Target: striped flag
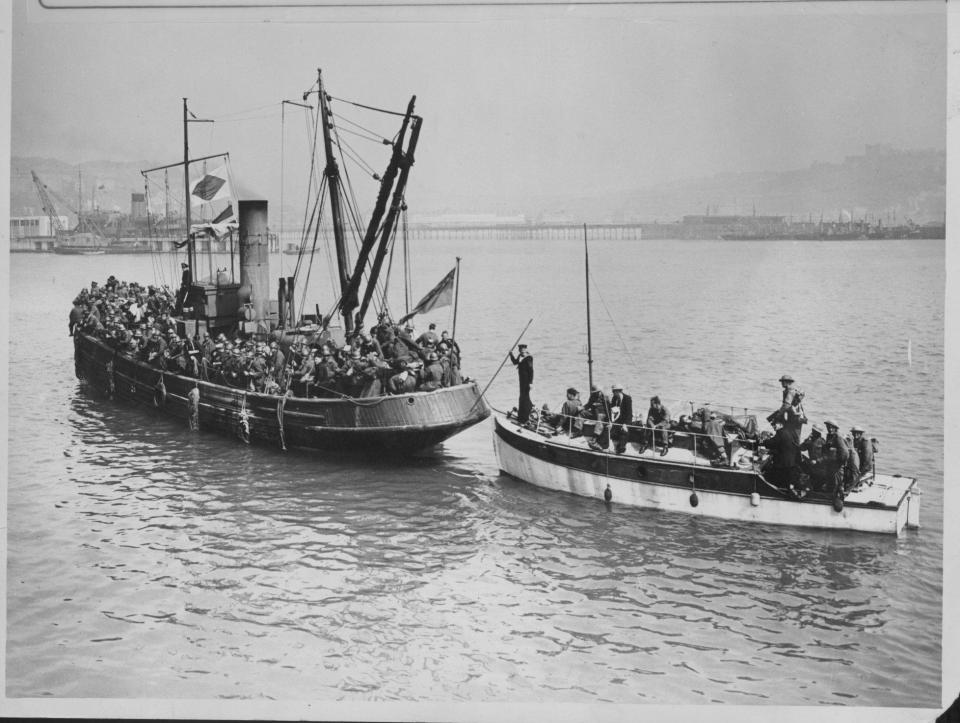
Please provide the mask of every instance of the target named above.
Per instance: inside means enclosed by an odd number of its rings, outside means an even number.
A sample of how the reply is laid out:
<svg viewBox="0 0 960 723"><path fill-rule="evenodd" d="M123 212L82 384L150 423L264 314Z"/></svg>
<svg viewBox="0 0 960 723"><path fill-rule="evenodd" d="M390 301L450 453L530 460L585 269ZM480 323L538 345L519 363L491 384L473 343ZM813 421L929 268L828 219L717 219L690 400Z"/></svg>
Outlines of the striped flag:
<svg viewBox="0 0 960 723"><path fill-rule="evenodd" d="M424 313L438 307L447 306L452 303L456 267L454 267L434 288L425 295L411 312L399 320L398 324L402 324L415 315L419 313Z"/></svg>

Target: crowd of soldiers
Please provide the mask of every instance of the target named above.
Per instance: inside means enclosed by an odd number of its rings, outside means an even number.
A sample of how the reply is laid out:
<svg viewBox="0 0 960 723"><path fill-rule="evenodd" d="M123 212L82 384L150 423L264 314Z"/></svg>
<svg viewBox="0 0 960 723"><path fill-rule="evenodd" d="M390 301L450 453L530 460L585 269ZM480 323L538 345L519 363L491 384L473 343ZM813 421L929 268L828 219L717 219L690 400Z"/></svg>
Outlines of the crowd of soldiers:
<svg viewBox="0 0 960 723"><path fill-rule="evenodd" d="M870 483L875 472L874 455L877 450L877 439L867 437L864 428L854 425L846 436L840 433L839 426L832 420L825 420L822 427L813 423L810 434L801 442L801 429L808 421L803 409L803 393L794 387L794 378L786 374L779 379L782 386L782 405L767 418L773 429L773 433L765 433L760 443L772 452L766 468L771 480L784 485L801 498L811 489L824 489L833 493L835 499L840 500L866 480Z"/></svg>
<svg viewBox="0 0 960 723"><path fill-rule="evenodd" d="M413 326L394 323L383 313L370 331L357 331L339 346L326 333L293 341L274 331L271 338L258 340L238 334L210 336L203 329L195 335L181 335L171 313L178 300L168 287L145 286L118 281L111 275L104 285L94 282L75 298L69 318L70 335L80 331L97 336L120 353L131 356L158 369L250 391L306 397L365 397L433 390L462 383L459 346L445 330L438 335L435 323L415 339Z"/></svg>

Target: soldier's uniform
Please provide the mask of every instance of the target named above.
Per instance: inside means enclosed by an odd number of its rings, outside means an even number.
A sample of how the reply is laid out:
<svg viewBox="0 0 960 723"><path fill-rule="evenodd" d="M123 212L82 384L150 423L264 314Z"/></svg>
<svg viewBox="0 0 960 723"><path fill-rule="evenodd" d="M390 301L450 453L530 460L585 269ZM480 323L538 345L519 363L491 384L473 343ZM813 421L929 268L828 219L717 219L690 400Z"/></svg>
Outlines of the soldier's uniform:
<svg viewBox="0 0 960 723"><path fill-rule="evenodd" d="M824 423L827 428L827 435L823 449L825 454L832 454L838 465L834 480L834 495L841 498L852 484L851 477L858 478L858 471L854 471L852 464L852 457L850 448L842 436L838 432L838 426L829 420Z"/></svg>
<svg viewBox="0 0 960 723"><path fill-rule="evenodd" d="M851 430L853 437L853 444L859 455L859 476L874 473L874 461L873 457L874 453L872 441L866 437L863 429L855 426Z"/></svg>
<svg viewBox="0 0 960 723"><path fill-rule="evenodd" d="M423 374L422 391L432 391L441 388L443 380L443 368L439 362L437 353L432 351L427 354L427 365L424 367Z"/></svg>

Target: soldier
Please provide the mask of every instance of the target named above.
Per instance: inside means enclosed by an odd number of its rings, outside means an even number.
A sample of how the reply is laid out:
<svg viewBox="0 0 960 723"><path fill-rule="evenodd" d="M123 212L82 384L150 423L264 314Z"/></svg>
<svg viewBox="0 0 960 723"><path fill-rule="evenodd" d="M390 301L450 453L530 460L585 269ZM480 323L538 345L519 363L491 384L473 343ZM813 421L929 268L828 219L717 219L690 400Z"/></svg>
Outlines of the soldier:
<svg viewBox="0 0 960 723"><path fill-rule="evenodd" d="M267 361L263 353L257 351L250 361L247 371L250 390L263 391L264 385L264 381L267 375Z"/></svg>
<svg viewBox="0 0 960 723"><path fill-rule="evenodd" d="M807 420L804 414L802 406L803 393L794 387L794 379L789 375L783 375L779 380L782 386L782 398L781 405L777 410L767 417L767 421L771 423L776 420L783 424L786 431L797 446L800 444L802 427Z"/></svg>
<svg viewBox="0 0 960 723"><path fill-rule="evenodd" d="M158 368L162 368L163 362L163 356L167 346L166 342L161 337L158 329L152 329L149 341L145 346L146 357L145 361L149 364Z"/></svg>
<svg viewBox="0 0 960 723"><path fill-rule="evenodd" d="M270 351L268 359L268 369L275 380L279 381L278 376L286 366L286 357L276 341L270 341Z"/></svg>
<svg viewBox="0 0 960 723"><path fill-rule="evenodd" d="M459 368L459 363L461 352L458 343L450 337L449 332L445 330L441 332L441 343L447 343L451 348L457 365Z"/></svg>
<svg viewBox="0 0 960 723"><path fill-rule="evenodd" d="M614 442L614 451L618 454L623 453L626 449L629 432L626 425L631 425L633 421L632 402L632 397L624 392L622 386L615 383L612 387L612 394L610 402L612 427L610 434L611 438Z"/></svg>
<svg viewBox="0 0 960 723"><path fill-rule="evenodd" d="M814 424L808 437L804 440L800 446L801 452L806 452L809 460L812 462L819 462L823 457L823 449L824 445L823 430L818 424Z"/></svg>
<svg viewBox="0 0 960 723"><path fill-rule="evenodd" d="M68 327L69 331L69 336L73 336L76 329L79 328L83 320L84 315L84 311L79 299L74 301L73 306L69 314L69 323Z"/></svg>
<svg viewBox="0 0 960 723"><path fill-rule="evenodd" d="M533 357L528 353L526 344L518 344L518 354L516 358L511 350L508 355L512 363L516 366L518 371L519 389L518 420L521 424L527 421L533 406L530 396L534 375Z"/></svg>
<svg viewBox="0 0 960 723"><path fill-rule="evenodd" d="M400 371L396 374L390 377L388 384L388 389L391 394L400 394L416 392L417 382L415 371L412 364L408 364Z"/></svg>
<svg viewBox="0 0 960 723"><path fill-rule="evenodd" d="M770 450L771 458L765 467L764 471L773 483L789 488L794 491L799 478L799 448L793 444L792 435L779 420L775 419L771 423L775 431L772 436L762 441L762 445Z"/></svg>
<svg viewBox="0 0 960 723"><path fill-rule="evenodd" d="M423 370L421 390L425 391L432 391L441 388L443 379L443 369L439 361L437 353L431 350L427 355L427 363Z"/></svg>
<svg viewBox="0 0 960 723"><path fill-rule="evenodd" d="M295 381L297 393L305 397L310 397L309 386L315 379L316 355L316 349L311 348L304 358L301 364L295 373Z"/></svg>
<svg viewBox="0 0 960 723"><path fill-rule="evenodd" d="M344 365L340 379L340 391L351 397L360 397L367 380L365 372L368 366L366 360L362 358L359 348L355 347L351 349L351 357Z"/></svg>
<svg viewBox="0 0 960 723"><path fill-rule="evenodd" d="M175 313L178 314L182 313L184 304L187 300L192 282L192 276L189 265L185 262L181 262L181 266L182 272L181 285L178 292L176 300Z"/></svg>
<svg viewBox="0 0 960 723"><path fill-rule="evenodd" d="M430 323L427 331L421 334L416 340L417 345L423 347L435 347L440 340L435 330L436 328L436 323Z"/></svg>
<svg viewBox="0 0 960 723"><path fill-rule="evenodd" d="M838 425L828 419L824 423L827 433L823 449L825 456L830 454L836 463L837 467L834 477L834 498L842 500L849 487L853 484L851 478L858 475L858 471L852 470L852 458L851 451L845 440L838 432Z"/></svg>
<svg viewBox="0 0 960 723"><path fill-rule="evenodd" d="M859 473L862 478L865 475L874 473L874 451L872 441L865 436L865 432L860 426L854 426L851 430L853 437L853 445L859 454Z"/></svg>

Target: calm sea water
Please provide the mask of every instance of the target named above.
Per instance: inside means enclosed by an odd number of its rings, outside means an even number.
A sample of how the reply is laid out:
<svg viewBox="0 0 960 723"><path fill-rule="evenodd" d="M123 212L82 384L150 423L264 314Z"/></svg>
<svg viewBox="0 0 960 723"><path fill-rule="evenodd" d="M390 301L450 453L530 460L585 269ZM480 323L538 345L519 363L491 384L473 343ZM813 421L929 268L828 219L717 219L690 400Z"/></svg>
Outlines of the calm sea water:
<svg viewBox="0 0 960 723"><path fill-rule="evenodd" d="M152 282L159 273L174 284L174 257L14 255L11 259L6 693L10 697L315 699L366 702L696 703L940 707L943 496L944 242L801 243L598 241L591 244L594 375L601 384L624 383L639 409L657 392L677 416L694 400L767 409L779 403L779 375L796 376L812 418L835 417L844 429L857 422L880 439L879 469L920 477L923 527L899 537L764 527L620 507L540 490L498 474L489 421L456 437L432 454L398 465L249 446L94 394L75 379L66 319L70 301L82 285L108 276ZM586 388L583 252L580 242L420 242L412 294L417 299L463 256L457 327L466 373L486 384L529 319L535 320L524 337L535 358L534 402L557 406L568 384ZM516 404L516 374L508 363L490 387L489 400L500 410ZM451 329L451 308L424 319ZM292 258L274 256L288 273ZM330 278L324 266L312 278Z"/></svg>

